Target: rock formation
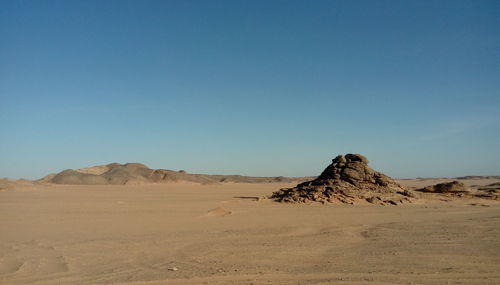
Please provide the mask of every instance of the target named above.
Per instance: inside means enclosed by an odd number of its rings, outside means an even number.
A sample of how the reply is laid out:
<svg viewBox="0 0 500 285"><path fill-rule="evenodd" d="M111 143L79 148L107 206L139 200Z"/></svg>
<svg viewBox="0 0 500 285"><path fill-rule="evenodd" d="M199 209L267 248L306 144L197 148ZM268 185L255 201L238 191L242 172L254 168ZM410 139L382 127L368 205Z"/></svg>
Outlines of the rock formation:
<svg viewBox="0 0 500 285"><path fill-rule="evenodd" d="M437 184L429 186L419 189L416 190L422 192L439 193L464 193L468 192L468 188L466 187L464 183L457 181L451 181L453 182L449 182Z"/></svg>
<svg viewBox="0 0 500 285"><path fill-rule="evenodd" d="M116 185L133 184L162 183L181 182L207 184L211 184L227 182L240 183L261 183L284 182L295 182L304 181L307 179L301 178L271 177L254 177L235 175L217 175L191 174L183 170L176 171L163 169L149 169L146 165L138 163L128 163L124 164L113 163L109 164L74 170L72 169L65 170L56 174L51 174L37 181L43 183L68 184L91 185L102 185L111 184Z"/></svg>
<svg viewBox="0 0 500 285"><path fill-rule="evenodd" d="M279 202L298 203L316 202L325 203L334 203L357 204L363 203L382 204L390 204L395 205L410 202L410 198L413 196L412 192L406 190L391 178L379 172L375 171L369 167L367 157L357 154L338 155L327 168L316 179L299 184L295 187L282 189L272 194L270 198Z"/></svg>
<svg viewBox="0 0 500 285"><path fill-rule="evenodd" d="M477 198L493 200L500 200L500 191L499 183L495 183L491 184L475 189L467 187L464 183L457 181L452 181L433 185L418 189L416 191L444 196L448 197L471 198Z"/></svg>

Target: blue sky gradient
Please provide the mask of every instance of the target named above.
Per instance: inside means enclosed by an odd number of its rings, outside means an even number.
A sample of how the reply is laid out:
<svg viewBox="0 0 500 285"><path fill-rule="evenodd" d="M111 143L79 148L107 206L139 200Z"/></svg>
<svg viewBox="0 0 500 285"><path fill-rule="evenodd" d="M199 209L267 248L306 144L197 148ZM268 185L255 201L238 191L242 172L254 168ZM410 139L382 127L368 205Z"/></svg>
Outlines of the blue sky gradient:
<svg viewBox="0 0 500 285"><path fill-rule="evenodd" d="M500 1L121 1L1 1L0 13L0 177L38 178L52 172L114 162L142 162L153 168L182 169L195 173L302 176L319 174L336 154L352 152L366 154L374 168L395 177L427 177L500 174L500 20Z"/></svg>

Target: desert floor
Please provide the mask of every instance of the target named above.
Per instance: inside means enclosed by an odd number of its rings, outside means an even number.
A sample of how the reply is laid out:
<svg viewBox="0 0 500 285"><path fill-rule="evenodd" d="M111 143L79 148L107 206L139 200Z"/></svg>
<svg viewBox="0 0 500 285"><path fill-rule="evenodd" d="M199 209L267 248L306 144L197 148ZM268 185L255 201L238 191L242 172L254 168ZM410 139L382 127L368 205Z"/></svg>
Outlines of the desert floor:
<svg viewBox="0 0 500 285"><path fill-rule="evenodd" d="M480 200L434 201L403 206L299 205L280 204L268 200L258 201L247 197L264 196L288 184L246 184L198 185L169 184L141 186L95 186L23 185L0 192L0 284L224 284L500 284L500 203ZM409 180L401 182L411 186L427 182Z"/></svg>

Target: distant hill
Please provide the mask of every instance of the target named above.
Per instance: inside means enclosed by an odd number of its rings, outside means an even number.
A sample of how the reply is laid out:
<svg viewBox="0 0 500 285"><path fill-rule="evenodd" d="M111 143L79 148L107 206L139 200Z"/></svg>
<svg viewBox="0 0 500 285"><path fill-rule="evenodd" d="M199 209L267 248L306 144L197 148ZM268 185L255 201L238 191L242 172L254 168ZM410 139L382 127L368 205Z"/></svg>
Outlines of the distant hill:
<svg viewBox="0 0 500 285"><path fill-rule="evenodd" d="M74 170L72 169L65 170L56 174L50 174L43 178L38 180L38 182L61 184L96 185L104 185L108 184L117 185L134 184L157 183L183 182L207 184L222 183L249 183L298 182L307 180L312 177L293 178L287 177L255 177L236 175L221 175L191 174L182 170L178 171L161 169L149 169L146 165L138 163L129 163L123 164L114 163L106 165L102 165Z"/></svg>
<svg viewBox="0 0 500 285"><path fill-rule="evenodd" d="M460 177L456 177L455 179L463 180L478 179L500 179L500 176L462 176Z"/></svg>

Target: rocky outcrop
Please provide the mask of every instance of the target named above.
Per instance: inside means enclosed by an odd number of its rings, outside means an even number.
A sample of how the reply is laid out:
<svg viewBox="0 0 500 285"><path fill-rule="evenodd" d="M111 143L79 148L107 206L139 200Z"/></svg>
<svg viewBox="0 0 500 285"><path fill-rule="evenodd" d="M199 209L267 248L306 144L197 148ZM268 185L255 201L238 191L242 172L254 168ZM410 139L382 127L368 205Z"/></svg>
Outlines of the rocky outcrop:
<svg viewBox="0 0 500 285"><path fill-rule="evenodd" d="M262 183L285 182L295 182L307 180L303 178L271 177L254 177L235 175L217 175L191 174L183 170L176 171L163 169L149 169L146 165L138 163L128 163L124 164L112 163L110 164L97 166L73 170L71 169L65 170L56 174L52 174L38 180L38 182L45 183L88 185L104 185L111 184L115 185L134 184L161 183L181 182L207 184L211 184L228 182L239 183Z"/></svg>
<svg viewBox="0 0 500 285"><path fill-rule="evenodd" d="M422 192L439 193L464 193L468 192L468 189L464 183L457 181L451 181L453 182L449 182L437 184L429 186L419 189L416 190Z"/></svg>
<svg viewBox="0 0 500 285"><path fill-rule="evenodd" d="M318 202L323 203L331 203L362 204L363 203L396 205L411 202L412 192L405 189L391 178L383 174L372 169L368 165L368 159L360 154L348 154L335 157L332 162L316 179L299 184L295 187L282 189L272 194L270 198L279 202L296 203Z"/></svg>
<svg viewBox="0 0 500 285"><path fill-rule="evenodd" d="M452 181L433 185L418 189L416 191L447 197L470 198L478 198L492 200L500 200L500 188L498 184L499 183L495 183L481 187L475 189L467 187L464 183L457 181Z"/></svg>

